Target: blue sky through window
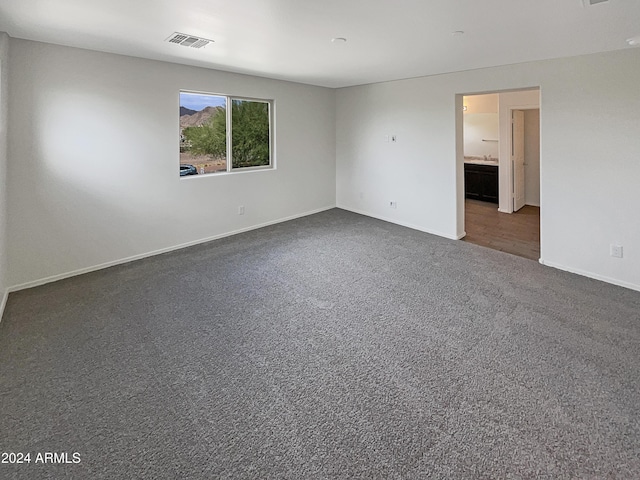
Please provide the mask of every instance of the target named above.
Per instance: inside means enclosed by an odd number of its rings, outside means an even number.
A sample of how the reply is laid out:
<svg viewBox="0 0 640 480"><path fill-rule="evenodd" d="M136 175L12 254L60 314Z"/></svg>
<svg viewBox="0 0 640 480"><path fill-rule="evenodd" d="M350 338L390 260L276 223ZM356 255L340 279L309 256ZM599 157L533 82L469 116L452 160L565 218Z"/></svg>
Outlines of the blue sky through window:
<svg viewBox="0 0 640 480"><path fill-rule="evenodd" d="M226 97L211 95L194 93L180 92L180 106L193 110L199 111L209 106L215 107L218 106L225 106L226 101Z"/></svg>

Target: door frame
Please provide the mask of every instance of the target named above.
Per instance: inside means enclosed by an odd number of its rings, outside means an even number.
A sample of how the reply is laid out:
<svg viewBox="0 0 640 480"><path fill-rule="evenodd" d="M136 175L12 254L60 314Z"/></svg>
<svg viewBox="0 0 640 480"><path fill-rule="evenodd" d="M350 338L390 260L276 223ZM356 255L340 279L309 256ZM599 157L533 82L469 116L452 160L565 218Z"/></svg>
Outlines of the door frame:
<svg viewBox="0 0 640 480"><path fill-rule="evenodd" d="M511 159L512 145L511 128L512 112L515 110L530 110L541 109L539 103L537 105L529 104L518 105L514 104L505 105L505 111L499 106L500 126L499 165L499 183L500 201L498 210L503 213L508 213L510 214L514 212L514 182L513 169Z"/></svg>

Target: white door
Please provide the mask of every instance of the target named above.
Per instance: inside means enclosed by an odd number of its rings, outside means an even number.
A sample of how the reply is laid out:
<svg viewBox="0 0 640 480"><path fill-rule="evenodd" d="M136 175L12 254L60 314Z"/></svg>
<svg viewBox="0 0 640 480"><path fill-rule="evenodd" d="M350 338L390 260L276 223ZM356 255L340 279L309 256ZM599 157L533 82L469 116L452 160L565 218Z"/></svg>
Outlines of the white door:
<svg viewBox="0 0 640 480"><path fill-rule="evenodd" d="M513 176L513 210L516 211L522 208L525 204L525 178L524 155L524 112L520 110L512 110L512 130L511 153Z"/></svg>

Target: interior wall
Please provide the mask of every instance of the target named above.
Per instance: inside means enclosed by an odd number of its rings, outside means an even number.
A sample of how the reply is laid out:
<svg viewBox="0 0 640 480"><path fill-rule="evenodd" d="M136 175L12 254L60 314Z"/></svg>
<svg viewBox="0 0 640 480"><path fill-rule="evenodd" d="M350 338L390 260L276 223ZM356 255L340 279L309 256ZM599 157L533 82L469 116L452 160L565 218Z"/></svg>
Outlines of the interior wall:
<svg viewBox="0 0 640 480"><path fill-rule="evenodd" d="M528 63L340 89L337 93L337 203L339 207L452 238L458 238L463 234L464 216L463 157L456 153L462 116L461 95L540 86L541 92L541 208L544 213L541 220L541 262L550 265L640 290L640 222L635 221L640 205L636 184L640 174L640 82L640 49L629 48L615 52ZM610 257L609 247L614 241L624 246L624 259ZM398 134L398 143L386 143L383 136L388 133ZM396 209L390 207L389 200L397 200Z"/></svg>
<svg viewBox="0 0 640 480"><path fill-rule="evenodd" d="M0 31L0 318L1 320L7 297L8 278L7 245L7 216L8 212L7 203L7 152L8 130L8 65L9 37L4 33Z"/></svg>
<svg viewBox="0 0 640 480"><path fill-rule="evenodd" d="M270 223L299 216L335 206L335 90L28 41L11 39L9 79L12 91L9 107L10 132L9 141L9 283L14 288L54 279ZM275 139L276 169L178 178L179 96L180 89L271 99L275 101ZM245 215L237 215L239 205L245 206Z"/></svg>
<svg viewBox="0 0 640 480"><path fill-rule="evenodd" d="M532 109L530 110L524 110L524 145L525 167L525 204L540 207L540 109Z"/></svg>
<svg viewBox="0 0 640 480"><path fill-rule="evenodd" d="M464 114L464 157L489 157L493 159L498 159L499 151L499 119L497 113L484 113Z"/></svg>
<svg viewBox="0 0 640 480"><path fill-rule="evenodd" d="M466 109L462 110L468 114L472 114L481 113L485 114L492 113L498 113L499 94L495 93L491 93L487 94L469 95L463 98L463 105Z"/></svg>
<svg viewBox="0 0 640 480"><path fill-rule="evenodd" d="M499 154L499 137L498 94L488 94L482 95L464 96L463 103L466 108L463 112L464 130L464 153L465 157L471 156L476 157L482 157L486 156L497 159Z"/></svg>

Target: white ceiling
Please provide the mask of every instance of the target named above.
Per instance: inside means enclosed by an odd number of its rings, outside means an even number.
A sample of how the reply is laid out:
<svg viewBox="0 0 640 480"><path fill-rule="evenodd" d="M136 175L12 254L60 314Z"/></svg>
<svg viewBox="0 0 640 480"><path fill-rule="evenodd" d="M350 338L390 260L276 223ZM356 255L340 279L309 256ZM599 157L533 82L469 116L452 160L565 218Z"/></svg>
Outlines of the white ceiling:
<svg viewBox="0 0 640 480"><path fill-rule="evenodd" d="M631 48L624 40L640 35L640 0L614 0L587 7L578 0L177 0L0 0L0 30L14 37L287 80L330 87L339 87L552 58ZM164 40L176 31L211 39L216 42L201 49L194 49L168 43ZM346 37L348 41L342 44L332 43L332 37ZM456 30L465 31L463 35L451 35Z"/></svg>

